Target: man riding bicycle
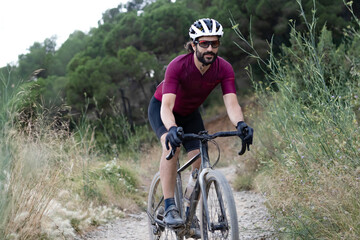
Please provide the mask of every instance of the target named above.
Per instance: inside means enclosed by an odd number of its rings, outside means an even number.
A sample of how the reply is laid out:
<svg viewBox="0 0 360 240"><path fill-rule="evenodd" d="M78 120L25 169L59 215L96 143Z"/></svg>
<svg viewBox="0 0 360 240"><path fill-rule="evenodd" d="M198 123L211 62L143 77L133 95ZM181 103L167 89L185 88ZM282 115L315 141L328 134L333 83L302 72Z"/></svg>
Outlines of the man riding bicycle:
<svg viewBox="0 0 360 240"><path fill-rule="evenodd" d="M177 227L185 223L184 222L175 206L174 193L176 180L177 162L180 144L182 143L187 153L189 159L193 157L199 153L199 142L196 140L182 141L181 137L177 135L177 127L181 126L185 133L198 133L204 130L204 125L198 108L217 85L221 84L224 102L227 112L229 118L236 128L239 133L239 137L244 141L249 151L249 145L251 145L253 140L253 129L244 122L244 117L236 96L234 72L232 66L225 60L217 55L220 44L220 39L223 35L223 27L219 22L213 19L206 18L195 21L191 26L189 30L189 35L192 40L185 45L189 53L177 57L171 61L166 70L164 79L157 88L149 104L148 115L150 123L162 145L162 154L160 162L160 175L165 204L165 213L164 222L171 227ZM174 157L170 160L165 160L171 149L176 149ZM200 158L192 166L193 170L200 168Z"/></svg>

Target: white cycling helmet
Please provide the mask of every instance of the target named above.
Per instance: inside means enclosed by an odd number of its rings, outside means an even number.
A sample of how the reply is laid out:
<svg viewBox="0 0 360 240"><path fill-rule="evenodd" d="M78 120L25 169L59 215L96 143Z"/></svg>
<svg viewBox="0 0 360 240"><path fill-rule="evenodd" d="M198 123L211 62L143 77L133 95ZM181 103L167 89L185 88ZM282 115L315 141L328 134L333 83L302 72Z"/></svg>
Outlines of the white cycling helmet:
<svg viewBox="0 0 360 240"><path fill-rule="evenodd" d="M217 36L222 37L223 35L223 28L221 24L217 21L213 19L208 18L204 18L196 21L192 24L189 30L189 34L190 38L194 41L198 38L204 36Z"/></svg>

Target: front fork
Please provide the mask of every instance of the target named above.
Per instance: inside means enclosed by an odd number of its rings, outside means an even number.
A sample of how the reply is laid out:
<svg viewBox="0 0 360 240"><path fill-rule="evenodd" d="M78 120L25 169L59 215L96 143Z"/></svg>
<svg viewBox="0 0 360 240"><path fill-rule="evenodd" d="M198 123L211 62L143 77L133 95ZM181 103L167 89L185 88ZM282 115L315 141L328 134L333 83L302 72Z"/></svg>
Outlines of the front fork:
<svg viewBox="0 0 360 240"><path fill-rule="evenodd" d="M209 230L212 230L210 218L208 208L207 196L205 180L206 176L212 169L210 163L208 152L208 147L207 142L202 142L201 140L200 145L200 151L202 158L201 165L201 169L202 169L199 176L199 183L201 191L202 196L203 212L205 209L205 213Z"/></svg>
<svg viewBox="0 0 360 240"><path fill-rule="evenodd" d="M199 176L199 183L201 191L202 197L202 201L203 207L202 205L203 212L205 209L205 215L207 220L208 228L209 229L211 230L210 219L209 215L207 199L206 187L205 183L207 182L205 180L206 176L210 170L210 168L207 168L202 170Z"/></svg>

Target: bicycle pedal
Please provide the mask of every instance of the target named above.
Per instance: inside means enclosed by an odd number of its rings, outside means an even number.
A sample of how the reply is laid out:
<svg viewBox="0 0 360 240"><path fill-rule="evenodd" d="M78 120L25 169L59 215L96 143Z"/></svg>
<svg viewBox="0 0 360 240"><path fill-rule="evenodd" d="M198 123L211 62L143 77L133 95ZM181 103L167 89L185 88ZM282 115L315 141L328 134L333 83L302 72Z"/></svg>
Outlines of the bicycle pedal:
<svg viewBox="0 0 360 240"><path fill-rule="evenodd" d="M164 207L160 206L158 210L157 211L155 216L157 217L155 218L161 221L163 221L164 217L164 213L165 213Z"/></svg>
<svg viewBox="0 0 360 240"><path fill-rule="evenodd" d="M200 239L201 239L201 234L200 229L192 228L191 227L185 237L187 238Z"/></svg>
<svg viewBox="0 0 360 240"><path fill-rule="evenodd" d="M156 235L160 235L160 233L165 229L159 226L153 225L152 228L153 234Z"/></svg>
<svg viewBox="0 0 360 240"><path fill-rule="evenodd" d="M184 227L184 223L183 225L172 225L166 224L166 227L171 229L174 230L178 230Z"/></svg>

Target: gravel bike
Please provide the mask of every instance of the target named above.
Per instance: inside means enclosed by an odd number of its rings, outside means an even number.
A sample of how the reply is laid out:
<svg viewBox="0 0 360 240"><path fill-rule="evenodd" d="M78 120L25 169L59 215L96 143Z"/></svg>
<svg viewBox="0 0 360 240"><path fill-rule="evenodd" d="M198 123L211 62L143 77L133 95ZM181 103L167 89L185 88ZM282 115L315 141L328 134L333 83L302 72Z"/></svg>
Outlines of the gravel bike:
<svg viewBox="0 0 360 240"><path fill-rule="evenodd" d="M179 210L180 215L185 221L184 225L175 229L170 228L163 222L164 214L164 200L159 171L153 178L149 191L147 212L148 216L150 239L181 239L188 238L193 235L194 229L191 227L197 210L198 202L200 209L199 208L200 221L201 239L228 239L235 240L239 239L239 233L236 207L231 188L223 174L219 171L214 169L220 158L220 148L213 139L220 137L238 136L238 132L234 131L230 132L219 132L209 135L207 131L203 131L198 134L183 134L181 126L177 129L178 134L182 134L183 139L196 139L200 141L200 153L195 156L180 167L179 160L177 160L178 166L174 198L176 205ZM200 157L201 159L201 166L197 176L194 188L191 195L188 214L185 213L183 188L182 185L181 173L195 162ZM218 155L217 159L213 165L211 165L208 152L208 143L209 141L215 144L218 150ZM242 155L246 150L246 145L243 141L241 150L238 154ZM174 155L175 151L173 149L167 157L168 161Z"/></svg>

